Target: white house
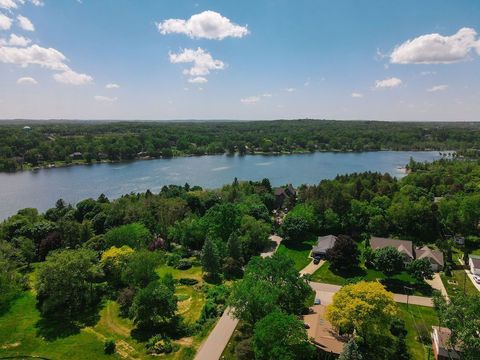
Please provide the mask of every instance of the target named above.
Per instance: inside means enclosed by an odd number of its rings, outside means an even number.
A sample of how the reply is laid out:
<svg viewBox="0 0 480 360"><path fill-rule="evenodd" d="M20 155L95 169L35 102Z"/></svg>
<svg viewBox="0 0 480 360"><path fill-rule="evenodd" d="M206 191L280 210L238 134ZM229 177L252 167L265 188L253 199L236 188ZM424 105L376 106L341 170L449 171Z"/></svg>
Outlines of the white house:
<svg viewBox="0 0 480 360"><path fill-rule="evenodd" d="M480 256L474 255L469 255L469 266L470 270L473 275L480 275Z"/></svg>

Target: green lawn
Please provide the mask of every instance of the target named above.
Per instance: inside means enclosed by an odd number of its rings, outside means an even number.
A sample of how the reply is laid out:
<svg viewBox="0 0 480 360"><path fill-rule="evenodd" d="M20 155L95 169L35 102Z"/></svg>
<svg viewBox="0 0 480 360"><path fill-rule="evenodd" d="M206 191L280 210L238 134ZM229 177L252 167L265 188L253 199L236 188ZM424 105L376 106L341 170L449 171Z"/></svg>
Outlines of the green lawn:
<svg viewBox="0 0 480 360"><path fill-rule="evenodd" d="M463 293L464 289L467 294L473 295L478 292L476 288L466 274L465 270L459 269L457 270L452 270L452 275L453 276L449 277L442 273L441 276L442 281L449 295L454 295L458 293ZM452 283L456 281L456 284Z"/></svg>
<svg viewBox="0 0 480 360"><path fill-rule="evenodd" d="M311 262L310 253L312 249L312 245L316 244L316 238L315 237L307 239L301 243L296 243L289 241L283 241L276 252L287 255L291 259L295 262L295 268L299 271L301 270Z"/></svg>
<svg viewBox="0 0 480 360"><path fill-rule="evenodd" d="M476 255L480 256L480 248L478 249L477 249L473 251L472 250L472 255Z"/></svg>
<svg viewBox="0 0 480 360"><path fill-rule="evenodd" d="M413 305L399 304L398 303L400 312L399 317L405 321L406 328L408 332L406 338L407 346L414 360L418 360L433 359L430 340L427 338L426 344L422 344L419 340L419 334L423 333L425 336L431 332L431 327L438 324L438 318L434 308Z"/></svg>
<svg viewBox="0 0 480 360"><path fill-rule="evenodd" d="M432 289L427 283L419 283L407 273L405 271L388 278L381 272L373 269L364 268L361 263L359 268L350 271L346 273L335 272L330 269L330 265L327 260L311 277L312 281L327 283L342 286L352 282L381 280L388 290L397 293L404 293L405 289L404 286L414 289L413 294L423 296L432 296Z"/></svg>

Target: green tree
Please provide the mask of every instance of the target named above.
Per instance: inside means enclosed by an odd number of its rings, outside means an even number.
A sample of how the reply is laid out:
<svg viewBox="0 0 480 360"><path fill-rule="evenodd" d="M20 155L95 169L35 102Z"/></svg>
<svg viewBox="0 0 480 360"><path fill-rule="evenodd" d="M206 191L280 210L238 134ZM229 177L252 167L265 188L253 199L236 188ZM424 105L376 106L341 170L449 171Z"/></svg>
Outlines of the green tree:
<svg viewBox="0 0 480 360"><path fill-rule="evenodd" d="M244 278L234 284L229 302L234 309L235 316L240 319L249 323L253 324L277 308L288 313L301 314L304 309L304 305L307 298L311 294L311 289L305 279L300 277L294 266L293 261L284 255L276 253L271 257L264 258L256 257L252 258L245 269Z"/></svg>
<svg viewBox="0 0 480 360"><path fill-rule="evenodd" d="M313 346L309 343L305 328L302 322L293 315L289 315L279 311L273 311L255 324L253 335L253 347L256 359L261 360L292 360L313 359L315 352Z"/></svg>
<svg viewBox="0 0 480 360"><path fill-rule="evenodd" d="M407 265L407 272L411 275L418 281L422 281L426 279L433 280L434 272L430 263L428 259L416 259L411 262Z"/></svg>
<svg viewBox="0 0 480 360"><path fill-rule="evenodd" d="M67 317L71 317L86 310L91 305L98 301L98 295L95 286L102 274L99 267L96 253L87 249L80 249L76 250L66 250L54 253L48 256L45 262L39 265L35 286L38 303L43 314L48 315L62 314Z"/></svg>
<svg viewBox="0 0 480 360"><path fill-rule="evenodd" d="M450 297L450 302L447 302L441 295L434 297L434 303L442 326L449 328L451 331L450 343L457 346L462 351L462 359L469 360L473 360L478 359L478 355L480 350L480 339L478 335L478 331L480 322L480 294L469 295L458 294Z"/></svg>
<svg viewBox="0 0 480 360"><path fill-rule="evenodd" d="M356 244L350 236L340 235L332 248L327 250L326 256L332 267L332 268L337 269L344 270L353 268L358 267L358 263L359 251Z"/></svg>
<svg viewBox="0 0 480 360"><path fill-rule="evenodd" d="M242 247L242 252L245 258L245 261L248 261L252 256L257 255L267 246L269 242L268 237L270 233L271 227L262 220L257 220L251 216L247 215L242 218L240 230L240 239Z"/></svg>
<svg viewBox="0 0 480 360"><path fill-rule="evenodd" d="M168 287L160 282L154 281L144 288L139 290L135 296L131 307L130 312L135 324L140 328L149 329L154 329L166 325L174 318L177 307L177 300L172 290Z"/></svg>
<svg viewBox="0 0 480 360"><path fill-rule="evenodd" d="M149 231L143 224L137 223L133 223L125 225L109 230L105 235L105 241L108 248L113 246L120 247L125 245L135 249L145 248L150 242L152 237Z"/></svg>
<svg viewBox="0 0 480 360"><path fill-rule="evenodd" d="M156 271L162 260L161 254L157 252L153 252L143 249L130 253L127 257L121 273L121 278L123 283L129 285L137 287L145 287L151 282L158 279L158 275Z"/></svg>
<svg viewBox="0 0 480 360"><path fill-rule="evenodd" d="M202 250L202 255L201 259L203 271L209 274L209 276L216 277L219 275L221 266L220 261L220 257L218 249L216 243L211 239L207 238L207 239Z"/></svg>
<svg viewBox="0 0 480 360"><path fill-rule="evenodd" d="M374 258L373 262L376 269L383 272L388 276L401 272L404 268L404 257L396 248L388 246L374 251Z"/></svg>

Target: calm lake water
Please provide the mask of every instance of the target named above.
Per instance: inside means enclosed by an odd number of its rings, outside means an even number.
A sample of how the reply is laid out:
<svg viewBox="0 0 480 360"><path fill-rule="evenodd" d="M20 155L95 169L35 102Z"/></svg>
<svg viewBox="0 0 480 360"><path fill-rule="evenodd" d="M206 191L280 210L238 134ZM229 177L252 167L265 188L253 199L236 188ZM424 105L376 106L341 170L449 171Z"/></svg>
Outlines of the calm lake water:
<svg viewBox="0 0 480 360"><path fill-rule="evenodd" d="M12 215L18 210L27 207L35 207L42 211L54 206L57 199L61 198L73 204L80 200L90 197L96 198L99 194L104 193L111 199L132 192L142 192L148 189L157 193L164 184L181 184L199 185L205 188L216 188L226 183L231 183L236 176L239 180L258 180L267 177L274 186L290 183L296 185L317 183L321 180L334 178L338 174L369 171L387 172L394 176L400 177L404 175L399 168L407 164L411 156L418 161L432 161L441 157L438 152L405 152L383 151L381 152L346 153L332 153L320 152L309 154L274 156L249 155L241 157L224 155L151 160L117 164L99 164L39 170L35 172L28 171L9 174L0 173L0 220Z"/></svg>

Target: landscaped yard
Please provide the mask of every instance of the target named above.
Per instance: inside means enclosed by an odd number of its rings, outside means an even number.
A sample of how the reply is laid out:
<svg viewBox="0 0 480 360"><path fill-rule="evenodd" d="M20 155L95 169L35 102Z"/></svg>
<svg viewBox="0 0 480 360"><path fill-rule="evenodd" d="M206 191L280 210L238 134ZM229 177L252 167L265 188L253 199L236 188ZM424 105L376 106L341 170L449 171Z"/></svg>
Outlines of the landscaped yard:
<svg viewBox="0 0 480 360"><path fill-rule="evenodd" d="M131 337L130 333L134 326L131 320L119 317L119 305L114 301L109 300L104 302L100 309L97 321L93 325L77 329L66 327L62 324L45 323L36 307L36 300L33 291L26 291L18 298L14 302L9 310L4 314L0 315L0 357L15 356L38 356L53 359L81 360L86 359L134 359L159 358L146 354L145 344L137 341ZM193 278L198 280L200 284L191 286L177 284L176 293L179 300L178 305L178 313L182 315L188 323L195 322L199 317L205 301L205 296L200 287L203 282L200 267L193 267L187 270L179 270L163 265L158 271L161 276L170 271L175 279L186 278ZM174 360L193 359L196 350L213 325L208 323L198 335L173 341L181 347L178 351L168 355L159 356L162 359ZM104 342L108 337L116 341L116 353L112 355L105 355L103 350ZM30 277L34 278L34 271Z"/></svg>
<svg viewBox="0 0 480 360"><path fill-rule="evenodd" d="M280 245L277 251L279 253L284 254L294 261L296 270L301 270L310 263L311 259L309 255L312 249L312 245L316 244L316 238L314 237L300 243L300 244L288 241L283 241Z"/></svg>
<svg viewBox="0 0 480 360"><path fill-rule="evenodd" d="M433 359L433 356L431 348L430 335L432 326L438 326L438 318L434 308L413 305L399 304L398 303L400 311L399 317L405 321L406 328L408 332L406 338L407 346L414 360L418 360ZM420 341L420 337L424 339L425 345Z"/></svg>
<svg viewBox="0 0 480 360"><path fill-rule="evenodd" d="M464 289L466 294L475 295L478 291L477 290L468 277L466 273L462 268L457 270L452 270L452 275L453 276L449 277L442 273L441 276L442 281L449 295L453 295L459 293L463 293Z"/></svg>

